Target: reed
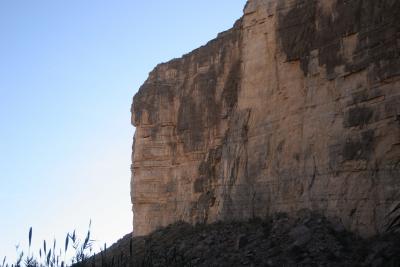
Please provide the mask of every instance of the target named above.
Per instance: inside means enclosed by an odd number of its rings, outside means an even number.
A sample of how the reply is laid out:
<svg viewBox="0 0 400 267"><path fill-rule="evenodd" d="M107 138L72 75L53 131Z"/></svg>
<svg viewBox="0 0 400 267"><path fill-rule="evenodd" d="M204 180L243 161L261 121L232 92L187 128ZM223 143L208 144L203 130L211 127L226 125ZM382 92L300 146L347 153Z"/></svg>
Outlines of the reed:
<svg viewBox="0 0 400 267"><path fill-rule="evenodd" d="M125 247L113 247L108 248L106 243L100 247L98 255L93 253L93 248L96 243L92 238L91 225L91 220L86 233L82 238L78 237L76 230L66 233L64 242L59 242L55 239L51 242L45 239L38 239L34 234L32 226L28 229L27 255L20 245L16 246L18 256L16 261L11 264L7 262L8 257L4 257L0 263L0 267L90 267L94 267L98 266L107 267L112 267L153 266L153 253L152 249L146 250L144 259L139 260L134 257L134 246L132 238L126 243ZM34 240L43 240L38 249L35 248ZM176 262L169 259L169 262Z"/></svg>
<svg viewBox="0 0 400 267"><path fill-rule="evenodd" d="M64 250L57 247L57 240L53 239L53 244L49 247L47 242L44 238L42 246L38 251L38 255L32 252L33 234L33 228L30 226L28 233L28 242L27 255L22 249L20 252L20 245L16 246L17 254L17 260L13 263L8 263L6 255L0 263L0 267L57 267L80 266L85 266L89 258L93 257L92 248L94 242L91 238L91 221L90 221L87 233L84 239L77 238L75 229L71 234L67 232L64 245ZM71 243L73 251L69 251L70 245Z"/></svg>

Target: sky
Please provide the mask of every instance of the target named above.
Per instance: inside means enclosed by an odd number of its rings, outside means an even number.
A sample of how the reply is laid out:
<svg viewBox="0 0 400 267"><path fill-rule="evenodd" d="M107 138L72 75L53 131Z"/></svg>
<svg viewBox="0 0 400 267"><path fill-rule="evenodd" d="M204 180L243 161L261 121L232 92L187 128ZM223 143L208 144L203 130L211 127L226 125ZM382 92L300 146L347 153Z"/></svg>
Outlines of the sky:
<svg viewBox="0 0 400 267"><path fill-rule="evenodd" d="M229 29L242 14L245 0L206 0L198 1L168 0L0 0L0 213L0 257L16 258L15 244L26 248L29 227L33 227L33 249L37 250L45 238L50 244L55 237L62 244L66 234L76 229L83 238L92 219L92 237L97 241L94 248L113 243L132 230L132 216L130 200L130 174L131 146L134 129L130 124L130 108L132 97L155 65L180 56L216 37L217 33Z"/></svg>

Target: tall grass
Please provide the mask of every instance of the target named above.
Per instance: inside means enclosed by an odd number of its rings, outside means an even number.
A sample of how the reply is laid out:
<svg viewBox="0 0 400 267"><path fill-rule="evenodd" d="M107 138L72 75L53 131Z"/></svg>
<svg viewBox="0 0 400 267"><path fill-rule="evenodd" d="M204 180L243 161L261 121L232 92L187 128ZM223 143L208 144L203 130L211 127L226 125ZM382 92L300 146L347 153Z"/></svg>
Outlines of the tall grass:
<svg viewBox="0 0 400 267"><path fill-rule="evenodd" d="M17 259L12 263L7 262L8 257L0 258L0 267L94 267L98 266L105 267L134 267L132 266L146 267L157 266L154 261L155 252L152 246L145 247L143 256L134 255L135 245L132 238L122 246L113 246L109 248L105 244L99 248L99 251L96 255L93 251L93 248L96 243L91 236L91 223L90 221L87 233L83 238L79 238L75 230L67 233L63 242L58 242L55 238L51 243L46 240L36 241L34 229L30 227L28 233L28 246L25 250L17 246ZM164 263L168 266L190 266L185 263L183 256L175 252L170 255L165 255ZM40 242L40 248L35 248L32 244Z"/></svg>
<svg viewBox="0 0 400 267"><path fill-rule="evenodd" d="M17 254L17 258L14 263L8 263L6 255L0 263L0 267L54 267L81 266L85 266L89 258L94 255L92 249L94 241L91 238L91 223L90 221L87 233L84 239L77 238L75 229L72 233L67 233L65 238L64 249L58 248L56 239L54 239L51 247L48 247L46 240L43 240L43 247L39 248L38 254L32 253L33 227L30 227L28 233L28 243L27 254L24 250L20 250L20 246L16 246ZM71 244L71 249L69 245L69 244Z"/></svg>

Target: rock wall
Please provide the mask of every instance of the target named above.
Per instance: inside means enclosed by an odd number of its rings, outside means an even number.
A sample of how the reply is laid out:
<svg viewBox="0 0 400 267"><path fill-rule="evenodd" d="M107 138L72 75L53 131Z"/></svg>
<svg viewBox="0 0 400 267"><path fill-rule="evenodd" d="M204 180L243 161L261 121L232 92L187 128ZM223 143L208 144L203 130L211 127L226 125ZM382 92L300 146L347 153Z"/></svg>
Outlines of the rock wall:
<svg viewBox="0 0 400 267"><path fill-rule="evenodd" d="M262 217L277 212L293 213L305 207L323 213L329 217L339 217L347 228L363 235L369 235L397 228L400 224L400 2L396 0L250 0L246 5L243 16L233 27L205 45L180 58L157 66L135 96L132 107L132 123L136 127L132 159L132 199L134 215L134 235L145 235L159 227L181 220L193 223L208 223L220 220L241 220L254 217Z"/></svg>

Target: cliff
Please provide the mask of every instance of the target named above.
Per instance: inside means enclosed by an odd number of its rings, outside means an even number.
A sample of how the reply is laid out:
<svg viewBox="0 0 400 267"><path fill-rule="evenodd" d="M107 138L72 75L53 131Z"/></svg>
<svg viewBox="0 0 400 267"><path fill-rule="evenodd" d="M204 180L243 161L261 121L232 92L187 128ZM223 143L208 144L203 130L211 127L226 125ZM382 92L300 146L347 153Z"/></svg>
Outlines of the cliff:
<svg viewBox="0 0 400 267"><path fill-rule="evenodd" d="M250 0L246 5L243 16L233 27L205 45L180 58L159 65L154 69L133 99L132 122L136 129L133 146L131 191L134 216L134 235L145 235L158 228L178 221L210 223L220 220L242 220L282 212L293 214L304 208L322 213L328 217L339 217L348 230L356 231L365 236L399 228L400 222L400 2L396 0Z"/></svg>

